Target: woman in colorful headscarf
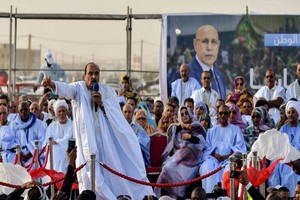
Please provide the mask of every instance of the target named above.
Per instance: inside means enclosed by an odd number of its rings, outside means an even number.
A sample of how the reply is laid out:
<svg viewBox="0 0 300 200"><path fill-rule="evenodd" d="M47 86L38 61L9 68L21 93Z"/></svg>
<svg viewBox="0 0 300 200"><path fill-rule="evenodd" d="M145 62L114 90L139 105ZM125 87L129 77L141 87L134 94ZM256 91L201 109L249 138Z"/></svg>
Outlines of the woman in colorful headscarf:
<svg viewBox="0 0 300 200"><path fill-rule="evenodd" d="M201 115L205 113L209 114L208 113L207 107L204 102L199 101L195 103L194 110L194 115L197 120L199 120Z"/></svg>
<svg viewBox="0 0 300 200"><path fill-rule="evenodd" d="M231 104L227 107L229 107L229 115L228 122L231 124L238 126L243 133L244 133L247 126L243 120L239 109L235 104Z"/></svg>
<svg viewBox="0 0 300 200"><path fill-rule="evenodd" d="M178 120L175 114L175 105L170 103L167 103L165 107L164 108L163 115L166 115L170 117L171 121L171 123L177 123L178 121Z"/></svg>
<svg viewBox="0 0 300 200"><path fill-rule="evenodd" d="M152 125L148 123L148 117L146 111L144 109L140 109L138 110L137 110L134 118L136 123L137 123L142 126L147 133L149 135L155 132L156 130Z"/></svg>
<svg viewBox="0 0 300 200"><path fill-rule="evenodd" d="M234 80L233 84L234 90L235 91L227 96L226 102L230 101L234 101L235 103L238 107L241 112L243 108L243 102L245 99L249 100L252 104L253 106L253 94L249 91L246 88L245 81L243 77L241 76L237 76Z"/></svg>
<svg viewBox="0 0 300 200"><path fill-rule="evenodd" d="M158 178L157 183L174 183L186 181L192 179L197 175L200 162L206 142L203 135L207 134L204 128L200 125L199 121L195 120L190 110L187 107L183 106L179 108L178 114L179 118L179 123L175 123L170 126L168 130L173 132L168 144L162 155L162 160L164 161L162 171ZM166 190L172 198L183 198L186 190L187 186L181 186L179 187L171 187L163 188L163 190ZM155 188L154 190L157 196L160 196L160 188Z"/></svg>
<svg viewBox="0 0 300 200"><path fill-rule="evenodd" d="M155 129L157 128L155 123L152 117L152 115L148 107L146 102L142 101L141 101L136 108L136 110L143 109L145 110L147 115L148 121L148 123L152 125Z"/></svg>
<svg viewBox="0 0 300 200"><path fill-rule="evenodd" d="M251 150L251 147L258 137L260 133L264 133L264 132L273 128L272 125L270 118L268 115L266 108L262 106L252 109L251 116L253 124L253 125L247 127L245 131L244 137L246 142L247 149L248 151Z"/></svg>
<svg viewBox="0 0 300 200"><path fill-rule="evenodd" d="M211 119L209 115L207 113L203 113L200 117L199 120L200 124L204 127L206 131L210 128L212 127Z"/></svg>
<svg viewBox="0 0 300 200"><path fill-rule="evenodd" d="M168 128L172 122L170 117L164 114L164 116L163 114L158 124L158 128L157 128L159 132L164 133L166 133Z"/></svg>
<svg viewBox="0 0 300 200"><path fill-rule="evenodd" d="M137 104L142 100L140 96L134 89L132 85L132 84L131 80L129 76L123 76L121 79L122 88L118 91L118 95L119 97L124 96L127 101L128 96L129 97L137 99L136 100L136 104Z"/></svg>

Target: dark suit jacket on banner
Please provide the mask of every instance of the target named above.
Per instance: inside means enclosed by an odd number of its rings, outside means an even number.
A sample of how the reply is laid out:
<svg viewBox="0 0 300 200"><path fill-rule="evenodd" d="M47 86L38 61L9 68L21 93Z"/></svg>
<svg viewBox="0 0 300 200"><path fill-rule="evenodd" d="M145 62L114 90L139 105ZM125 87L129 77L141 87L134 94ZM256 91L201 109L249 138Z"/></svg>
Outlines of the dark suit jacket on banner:
<svg viewBox="0 0 300 200"><path fill-rule="evenodd" d="M211 79L212 89L213 89L219 93L220 97L224 100L226 100L226 85L224 76L215 66L213 70L216 79L212 78ZM195 78L200 84L202 88L201 78L201 75L203 71L202 67L201 66L198 62L196 58L194 57L192 61L187 65L189 65L190 73L190 77L191 77ZM219 87L217 85L218 83Z"/></svg>

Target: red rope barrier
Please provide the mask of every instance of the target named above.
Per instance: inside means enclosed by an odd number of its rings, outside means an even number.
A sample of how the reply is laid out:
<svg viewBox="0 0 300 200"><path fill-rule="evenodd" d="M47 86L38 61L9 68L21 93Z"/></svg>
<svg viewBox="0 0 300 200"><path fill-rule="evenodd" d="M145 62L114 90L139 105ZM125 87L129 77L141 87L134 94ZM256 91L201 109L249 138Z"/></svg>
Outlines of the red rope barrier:
<svg viewBox="0 0 300 200"><path fill-rule="evenodd" d="M224 166L221 166L212 171L211 172L204 175L191 180L186 181L177 183L152 183L139 180L125 175L112 169L106 165L100 162L98 163L110 172L129 181L141 184L156 187L177 187L194 183L206 178L216 173L221 170Z"/></svg>
<svg viewBox="0 0 300 200"><path fill-rule="evenodd" d="M17 188L21 186L19 185L12 184L1 182L0 180L0 185L12 188Z"/></svg>
<svg viewBox="0 0 300 200"><path fill-rule="evenodd" d="M35 158L37 153L37 150L35 149L33 154L31 162L27 168L26 166L28 172L29 171L30 171L32 167L35 162Z"/></svg>
<svg viewBox="0 0 300 200"><path fill-rule="evenodd" d="M40 166L45 168L47 164L48 160L48 156L50 151L50 145L47 146L45 161L43 166Z"/></svg>
<svg viewBox="0 0 300 200"><path fill-rule="evenodd" d="M64 177L57 179L53 180L53 181L42 184L42 186L45 186L43 187L58 183L59 182L63 180L64 180L65 175ZM12 188L17 188L21 186L19 185L18 185L2 182L0 180L0 185ZM87 162L83 164L78 167L79 168L74 169L73 173L75 174L76 173L84 167L87 163Z"/></svg>
<svg viewBox="0 0 300 200"><path fill-rule="evenodd" d="M40 157L45 150L47 146L44 146L40 152L39 155Z"/></svg>

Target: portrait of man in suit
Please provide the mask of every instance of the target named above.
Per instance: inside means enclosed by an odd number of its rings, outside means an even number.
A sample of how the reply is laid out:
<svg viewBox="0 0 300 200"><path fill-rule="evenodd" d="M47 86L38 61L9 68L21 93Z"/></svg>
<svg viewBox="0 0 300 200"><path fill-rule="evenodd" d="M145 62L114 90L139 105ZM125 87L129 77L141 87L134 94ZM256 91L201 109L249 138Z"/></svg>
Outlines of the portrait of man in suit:
<svg viewBox="0 0 300 200"><path fill-rule="evenodd" d="M208 25L204 25L197 29L193 43L196 54L192 61L188 64L190 71L190 77L195 78L201 85L201 75L203 71L209 71L211 75L211 80L212 88L217 91L222 99L226 99L226 85L224 76L215 66L215 62L217 59L220 43L219 36L217 31L214 26Z"/></svg>

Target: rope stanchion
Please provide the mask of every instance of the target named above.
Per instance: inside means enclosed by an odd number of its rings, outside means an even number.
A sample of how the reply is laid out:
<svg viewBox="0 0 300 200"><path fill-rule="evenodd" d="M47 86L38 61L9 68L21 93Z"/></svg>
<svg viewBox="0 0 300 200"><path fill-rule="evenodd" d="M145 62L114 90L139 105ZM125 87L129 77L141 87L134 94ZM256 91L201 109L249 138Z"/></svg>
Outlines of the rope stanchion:
<svg viewBox="0 0 300 200"><path fill-rule="evenodd" d="M54 169L53 160L53 147L52 149L53 145L53 139L54 138L50 137L48 139L48 144L50 148L50 153L49 151L50 159L50 164L49 162L50 166L51 171L52 170ZM51 196L54 196L55 192L55 190L54 185L52 185L50 186ZM51 180L52 181L53 181L52 177Z"/></svg>
<svg viewBox="0 0 300 200"><path fill-rule="evenodd" d="M19 164L17 163L18 161L18 154L15 154L14 165Z"/></svg>
<svg viewBox="0 0 300 200"><path fill-rule="evenodd" d="M206 178L216 173L222 169L225 165L220 166L214 170L204 175L191 180L186 181L177 183L152 183L139 180L128 176L114 170L108 166L98 161L100 165L110 172L129 181L149 186L156 187L177 187L194 183Z"/></svg>
<svg viewBox="0 0 300 200"><path fill-rule="evenodd" d="M235 200L235 187L234 180L235 182L234 178L230 178L230 198L231 200ZM235 157L231 155L229 158L230 162L230 172L234 171L235 167L235 161L234 163Z"/></svg>
<svg viewBox="0 0 300 200"><path fill-rule="evenodd" d="M21 149L19 144L17 144L16 147L16 151L14 165L19 164L22 166L21 163L21 156L20 158L21 154Z"/></svg>

